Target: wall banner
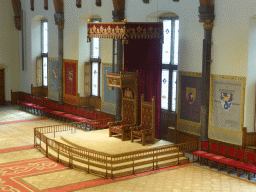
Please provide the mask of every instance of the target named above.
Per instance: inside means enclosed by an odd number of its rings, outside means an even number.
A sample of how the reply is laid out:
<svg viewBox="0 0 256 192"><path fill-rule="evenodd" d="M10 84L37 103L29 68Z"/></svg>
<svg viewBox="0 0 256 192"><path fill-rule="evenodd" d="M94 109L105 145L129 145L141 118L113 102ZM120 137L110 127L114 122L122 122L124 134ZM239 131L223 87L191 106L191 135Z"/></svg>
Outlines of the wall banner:
<svg viewBox="0 0 256 192"><path fill-rule="evenodd" d="M177 128L182 131L194 134L199 134L201 125L200 120L201 98L201 73L186 72L181 71L179 72L179 76L178 105L178 114L177 116L178 120L178 124Z"/></svg>
<svg viewBox="0 0 256 192"><path fill-rule="evenodd" d="M212 112L210 118L211 126L223 128L236 131L241 131L243 126L243 116L244 100L245 78L240 77L220 76L216 75L212 75L212 87L211 108Z"/></svg>
<svg viewBox="0 0 256 192"><path fill-rule="evenodd" d="M64 59L63 62L63 99L64 103L67 103L73 105L78 105L78 83L77 85L78 79L78 61L76 60L70 60Z"/></svg>
<svg viewBox="0 0 256 192"><path fill-rule="evenodd" d="M245 83L245 77L226 76L220 75L211 75L211 95L210 102L209 125L209 138L218 140L234 144L241 145L242 137L242 133L244 114L244 105Z"/></svg>
<svg viewBox="0 0 256 192"><path fill-rule="evenodd" d="M59 85L60 71L58 66L58 62L59 62L58 58L48 58L48 77L49 75L48 82L48 96L49 98L54 100L59 101Z"/></svg>

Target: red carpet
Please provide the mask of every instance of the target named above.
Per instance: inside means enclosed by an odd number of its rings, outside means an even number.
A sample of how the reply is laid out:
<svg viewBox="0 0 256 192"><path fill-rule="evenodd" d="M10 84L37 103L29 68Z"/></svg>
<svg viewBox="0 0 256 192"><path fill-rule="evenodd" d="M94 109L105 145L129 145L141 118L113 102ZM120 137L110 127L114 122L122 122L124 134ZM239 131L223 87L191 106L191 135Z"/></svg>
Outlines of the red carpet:
<svg viewBox="0 0 256 192"><path fill-rule="evenodd" d="M104 184L111 183L116 181L120 181L132 178L135 178L140 176L147 175L155 173L169 170L185 166L191 165L191 163L187 163L189 164L186 164L178 166L169 167L156 170L150 171L145 172L134 175L131 175L123 177L112 179L103 179L105 178L89 181L80 183L66 186L56 188L52 189L50 189L42 191L43 192L65 192L87 188Z"/></svg>
<svg viewBox="0 0 256 192"><path fill-rule="evenodd" d="M20 191L23 192L32 191L36 192L37 190L34 189L30 186L20 181L19 178L26 177L34 175L52 172L59 170L63 170L68 168L67 167L54 161L47 158L39 158L41 159L36 159L17 162L11 163L1 164L0 167L0 191L10 191L16 192Z"/></svg>
<svg viewBox="0 0 256 192"><path fill-rule="evenodd" d="M4 149L0 149L0 153L8 152L22 150L29 149L34 147L34 145L30 145L28 146L24 146L12 148Z"/></svg>
<svg viewBox="0 0 256 192"><path fill-rule="evenodd" d="M24 120L12 121L4 122L0 122L0 125L7 124L19 123L24 122L33 121L42 120L49 119L45 117L44 118L40 118L30 119Z"/></svg>
<svg viewBox="0 0 256 192"><path fill-rule="evenodd" d="M34 175L47 173L61 170L68 169L67 167L52 160L47 158L40 158L36 159L11 163L1 164L0 167L0 191L20 191L24 192L28 191L32 191L36 192L37 190L25 183L18 178L22 178ZM184 165L165 168L160 169L141 173L113 179L104 179L104 178L88 181L56 188L44 190L43 192L65 192L69 191L82 189L114 182L138 177L155 173L169 170L181 167L190 165L191 163Z"/></svg>

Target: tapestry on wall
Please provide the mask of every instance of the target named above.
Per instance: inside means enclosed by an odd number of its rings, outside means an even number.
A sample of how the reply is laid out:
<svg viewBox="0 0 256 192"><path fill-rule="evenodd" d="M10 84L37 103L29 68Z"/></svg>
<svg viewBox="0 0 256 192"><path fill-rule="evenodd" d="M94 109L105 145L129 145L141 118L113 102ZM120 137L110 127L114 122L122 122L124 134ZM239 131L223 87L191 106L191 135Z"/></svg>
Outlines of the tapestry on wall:
<svg viewBox="0 0 256 192"><path fill-rule="evenodd" d="M58 62L59 62L58 58L48 58L48 77L49 75L48 82L48 98L54 100L59 101L59 85L60 71L58 66Z"/></svg>
<svg viewBox="0 0 256 192"><path fill-rule="evenodd" d="M220 140L228 142L235 144L241 144L241 138L243 125L244 109L244 101L245 81L245 77L237 77L218 75L211 75L211 93L210 106L209 123L210 121L209 137Z"/></svg>
<svg viewBox="0 0 256 192"><path fill-rule="evenodd" d="M201 73L186 72L180 71L179 74L179 87L178 114L178 129L182 131L195 134L199 134L200 132L200 125L201 127L200 120L201 98Z"/></svg>
<svg viewBox="0 0 256 192"><path fill-rule="evenodd" d="M107 113L114 114L115 116L116 112L116 90L117 88L108 87L107 82L107 80L106 71L111 72L112 72L112 64L109 64L105 63L103 64L102 65L102 101L101 105L102 111Z"/></svg>
<svg viewBox="0 0 256 192"><path fill-rule="evenodd" d="M211 100L211 111L212 109L211 118L211 125L217 127L238 131L242 130L243 122L243 110L244 90L244 86L245 82L244 78L240 77L221 76L213 75L212 78L212 84L213 90Z"/></svg>
<svg viewBox="0 0 256 192"><path fill-rule="evenodd" d="M70 60L64 59L63 62L63 99L64 103L67 103L73 105L78 105L78 92L77 94L78 88L77 84L78 80L78 73L77 69L78 65L78 61L76 60Z"/></svg>

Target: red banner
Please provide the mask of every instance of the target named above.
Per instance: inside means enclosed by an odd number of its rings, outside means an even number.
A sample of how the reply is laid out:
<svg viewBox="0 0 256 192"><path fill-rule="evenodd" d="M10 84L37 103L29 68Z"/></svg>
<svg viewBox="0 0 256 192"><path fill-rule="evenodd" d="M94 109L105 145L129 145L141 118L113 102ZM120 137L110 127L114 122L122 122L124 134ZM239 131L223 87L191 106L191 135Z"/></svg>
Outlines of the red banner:
<svg viewBox="0 0 256 192"><path fill-rule="evenodd" d="M79 96L78 93L78 86L77 88L78 80L77 76L78 74L77 70L78 65L78 61L76 60L69 60L65 59L64 61L63 59L63 87L63 99L64 103L67 103L73 105L78 105Z"/></svg>
<svg viewBox="0 0 256 192"><path fill-rule="evenodd" d="M77 90L76 86L77 88L76 75L77 77L76 70L76 63L66 62L64 62L65 68L65 94L76 96L77 94Z"/></svg>

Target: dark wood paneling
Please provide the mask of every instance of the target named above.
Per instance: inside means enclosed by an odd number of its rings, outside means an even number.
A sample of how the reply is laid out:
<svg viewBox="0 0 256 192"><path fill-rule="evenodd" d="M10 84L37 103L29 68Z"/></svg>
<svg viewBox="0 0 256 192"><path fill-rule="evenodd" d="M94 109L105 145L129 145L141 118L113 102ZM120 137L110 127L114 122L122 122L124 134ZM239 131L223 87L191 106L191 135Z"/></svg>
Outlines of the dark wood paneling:
<svg viewBox="0 0 256 192"><path fill-rule="evenodd" d="M4 105L5 103L5 78L4 69L0 69L0 105Z"/></svg>
<svg viewBox="0 0 256 192"><path fill-rule="evenodd" d="M183 143L195 141L199 141L200 137L200 136L184 132L177 130L177 143Z"/></svg>
<svg viewBox="0 0 256 192"><path fill-rule="evenodd" d="M160 126L161 134L161 139L163 139L172 142L176 143L176 141L175 130L169 128L167 127L171 127L176 128L176 123L177 117L176 113L172 112L167 112L169 111L162 110L161 113L161 128Z"/></svg>
<svg viewBox="0 0 256 192"><path fill-rule="evenodd" d="M256 132L247 132L247 128L245 126L243 129L242 145L243 147L250 146L256 146Z"/></svg>
<svg viewBox="0 0 256 192"><path fill-rule="evenodd" d="M33 87L33 84L31 84L31 94L35 96L46 97L48 97L48 87L42 87L44 86L40 87Z"/></svg>
<svg viewBox="0 0 256 192"><path fill-rule="evenodd" d="M16 92L13 92L11 89L11 104L14 104L12 105L17 104L18 104L23 101L25 101L26 97L26 95L27 95L29 94L20 91Z"/></svg>
<svg viewBox="0 0 256 192"><path fill-rule="evenodd" d="M92 108L97 109L101 109L101 99L100 97L90 96L88 97L79 97L79 106L86 106L90 105L91 106L95 106Z"/></svg>

